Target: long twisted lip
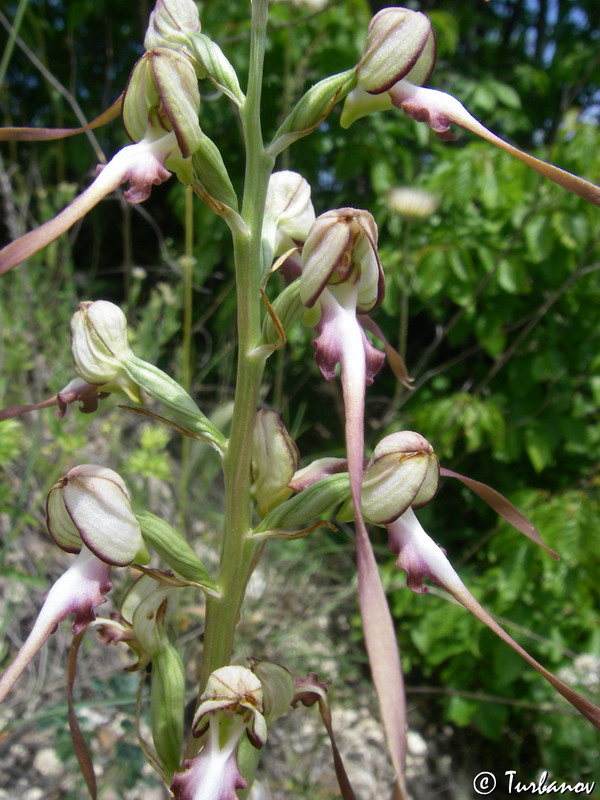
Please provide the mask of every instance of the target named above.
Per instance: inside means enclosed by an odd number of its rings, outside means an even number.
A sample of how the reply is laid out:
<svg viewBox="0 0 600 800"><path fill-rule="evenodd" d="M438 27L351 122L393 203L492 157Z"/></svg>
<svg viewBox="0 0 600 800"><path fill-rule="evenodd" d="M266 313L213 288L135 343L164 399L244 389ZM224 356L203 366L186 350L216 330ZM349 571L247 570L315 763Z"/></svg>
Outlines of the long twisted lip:
<svg viewBox="0 0 600 800"><path fill-rule="evenodd" d="M153 185L157 185L167 180L171 174L164 166L166 159L178 148L174 133L170 132L158 138L146 137L139 142L122 148L105 166L101 167L93 183L53 218L15 240L0 250L0 274L4 274L42 249L71 227L105 197L122 184L129 182L131 187L125 192L125 198L131 203L141 203L149 197Z"/></svg>

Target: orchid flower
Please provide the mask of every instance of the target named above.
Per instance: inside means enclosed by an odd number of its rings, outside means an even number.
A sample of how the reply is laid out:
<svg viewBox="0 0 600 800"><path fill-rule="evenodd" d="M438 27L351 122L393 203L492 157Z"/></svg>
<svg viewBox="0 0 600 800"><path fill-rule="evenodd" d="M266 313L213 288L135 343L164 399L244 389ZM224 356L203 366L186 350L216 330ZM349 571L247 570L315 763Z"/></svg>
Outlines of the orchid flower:
<svg viewBox="0 0 600 800"><path fill-rule="evenodd" d="M171 175L165 164L169 157L179 151L174 132L165 133L151 130L141 141L123 148L104 166L100 166L98 174L93 183L69 205L55 217L10 243L0 251L0 274L7 272L48 245L66 231L93 208L97 203L121 185L129 181L130 187L125 193L125 198L131 203L141 203L149 197L152 186L166 181Z"/></svg>
<svg viewBox="0 0 600 800"><path fill-rule="evenodd" d="M441 139L454 139L450 129L451 124L459 125L509 153L552 181L600 207L600 187L518 149L492 132L478 120L454 97L446 92L423 87L433 71L436 53L434 33L429 20L421 13L402 8L384 8L372 18L362 56L356 67L357 86L346 98L341 117L341 125L346 128L356 120L373 111L398 107L415 120L426 122Z"/></svg>
<svg viewBox="0 0 600 800"><path fill-rule="evenodd" d="M368 212L345 207L319 216L310 230L302 251L301 300L307 308L317 307L321 314L317 326L320 335L314 342L317 364L326 380L333 379L339 362L345 410L345 433L352 500L356 510L355 519L359 600L368 656L399 791L404 796L405 725L405 700L401 666L394 627L372 548L360 509L361 485L363 476L365 387L370 384L383 364L385 355L370 344L356 314L373 310L383 299L384 275L377 251L377 229L374 219Z"/></svg>
<svg viewBox="0 0 600 800"><path fill-rule="evenodd" d="M420 594L428 591L422 580L427 577L436 585L446 590L457 601L488 627L535 669L570 703L597 728L600 729L600 709L566 684L538 662L508 634L480 604L470 592L451 565L442 548L437 545L422 528L413 510L409 507L399 518L387 524L390 550L397 555L397 565L407 573L407 585L413 591Z"/></svg>
<svg viewBox="0 0 600 800"><path fill-rule="evenodd" d="M94 182L52 219L15 240L0 251L0 274L5 273L42 249L71 227L106 196L125 183L130 184L123 197L130 203L137 204L148 199L153 185L159 185L170 177L173 170L188 184L192 179L191 156L198 149L202 135L198 120L200 97L195 71L189 56L168 47L157 47L146 52L134 67L122 100L122 116L125 129L135 143L122 147L106 165L99 165ZM166 9L160 4L152 16L151 29L164 15L167 20ZM184 2L184 12L189 4Z"/></svg>
<svg viewBox="0 0 600 800"><path fill-rule="evenodd" d="M247 783L240 773L237 761L238 747L244 732L254 747L261 748L266 741L267 733L266 721L263 715L263 692L261 682L251 670L240 666L227 666L216 670L210 676L194 718L193 727L197 735L207 735L199 754L184 764L185 770L176 774L170 788L175 800L238 800L236 790L246 788Z"/></svg>
<svg viewBox="0 0 600 800"><path fill-rule="evenodd" d="M83 380L109 392L123 392L136 403L142 403L142 389L169 409L177 421L191 435L204 440L220 452L224 450L225 438L202 412L188 393L168 375L153 365L135 356L129 345L126 317L119 307L107 301L81 302L78 310L71 319L71 350L76 371Z"/></svg>
<svg viewBox="0 0 600 800"><path fill-rule="evenodd" d="M552 551L545 546L533 525L504 498L489 487L448 470L441 470L431 445L418 433L404 431L386 437L377 445L365 472L362 494L362 513L370 522L386 525L390 551L397 555L397 565L407 573L407 586L418 594L428 591L422 580L427 577L436 585L447 590L458 602L485 624L537 671L581 713L600 729L600 709L573 690L540 664L512 639L471 594L451 565L443 549L434 543L418 522L414 510L430 501L436 493L440 473L458 478L475 491L522 532L553 555Z"/></svg>
<svg viewBox="0 0 600 800"><path fill-rule="evenodd" d="M0 701L4 700L21 674L61 621L74 614L72 629L74 634L81 632L95 617L94 609L105 601L105 595L111 589L110 572L111 566L124 566L132 562L143 546L140 528L131 509L128 491L120 476L109 469L94 465L82 465L73 469L52 488L47 499L47 528L51 537L62 550L78 554L74 562L55 583L45 597L44 603L31 632L16 657L0 677Z"/></svg>

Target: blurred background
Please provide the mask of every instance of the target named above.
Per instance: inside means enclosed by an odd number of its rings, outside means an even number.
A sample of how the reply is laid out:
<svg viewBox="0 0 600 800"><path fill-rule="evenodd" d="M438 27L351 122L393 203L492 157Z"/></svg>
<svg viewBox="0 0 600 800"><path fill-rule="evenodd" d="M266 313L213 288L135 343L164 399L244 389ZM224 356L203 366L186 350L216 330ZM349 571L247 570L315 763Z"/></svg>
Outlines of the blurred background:
<svg viewBox="0 0 600 800"><path fill-rule="evenodd" d="M342 131L337 107L317 131L282 155L276 168L298 170L311 183L316 213L343 206L369 209L377 219L388 292L375 320L405 358L415 389L407 392L385 366L367 395L366 450L393 430L416 429L431 441L443 465L495 486L529 515L561 560L556 562L509 527L461 484L449 482L419 516L475 595L532 655L596 702L600 701L599 485L600 401L600 212L463 131L449 144L396 110L372 115ZM34 403L54 395L72 378L67 321L81 300L109 299L127 311L134 351L184 382L205 412L226 428L235 379L235 298L228 230L198 199L186 219L185 189L172 178L135 208L115 192L63 237L0 282L0 404ZM410 707L409 785L416 798L468 799L476 772L517 769L521 778L534 781L544 769L561 781L600 780L598 734L508 648L440 592L414 596L388 553L383 531L374 528L373 539L398 627ZM89 418L73 409L60 421L49 408L0 426L1 660L14 653L28 632L47 587L70 560L47 542L43 505L50 486L72 466L87 461L115 468L125 477L138 507L148 506L184 530L209 565L219 541L221 485L217 458L201 443L182 443L179 434L118 407L111 397ZM406 4L429 14L437 34L438 62L429 86L451 92L491 129L519 146L597 183L600 179L600 7L595 0L430 0ZM360 798L385 797L390 782L355 602L352 532L342 526L295 542L271 542L251 585L239 639L239 658L252 655L332 678L331 700ZM138 56L152 3L111 0L9 0L0 9L0 124L70 127L92 119L118 97ZM0 744L0 797L77 799L84 796L68 734L63 684L69 629L63 626L7 702ZM356 64L376 2L299 0L272 3L263 110L267 140L303 92L320 79ZM90 134L55 142L0 144L0 238L3 244L55 214L89 183L102 153L108 158L127 141L119 120ZM132 740L137 675L123 672L131 657L100 645L90 633L81 652L76 692L82 724L94 748L101 798L163 798ZM313 359L312 330L299 323L289 333L289 345L268 361L262 404L279 411L305 459L344 453L340 384L323 382ZM294 711L272 733L260 781L267 798L328 798L337 796L325 741L311 712ZM203 31L219 42L244 82L249 38L249 4L199 3ZM229 103L204 82L200 118L204 132L217 143L238 190L244 165L239 126ZM203 609L193 594L178 617L189 664L198 653ZM191 326L182 328L184 304L192 309ZM272 299L282 287L274 276L267 287ZM110 608L116 607L125 582L113 591Z"/></svg>

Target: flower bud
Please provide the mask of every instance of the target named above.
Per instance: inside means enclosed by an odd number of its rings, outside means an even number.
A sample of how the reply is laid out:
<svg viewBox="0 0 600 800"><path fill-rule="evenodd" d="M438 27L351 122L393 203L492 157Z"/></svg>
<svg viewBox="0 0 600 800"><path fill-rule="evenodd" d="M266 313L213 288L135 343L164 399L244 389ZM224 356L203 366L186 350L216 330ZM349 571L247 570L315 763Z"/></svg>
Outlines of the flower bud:
<svg viewBox="0 0 600 800"><path fill-rule="evenodd" d="M71 319L71 348L76 370L82 379L91 384L105 386L109 390L123 390L133 401L140 402L139 388L123 371L122 362L134 356L128 342L126 317L119 307L106 301L82 302L79 309Z"/></svg>
<svg viewBox="0 0 600 800"><path fill-rule="evenodd" d="M430 501L437 490L439 478L439 464L431 446L419 433L404 431L386 437L378 444L367 467L362 486L362 511L365 519L378 524L388 523L398 518L410 506L419 507Z"/></svg>
<svg viewBox="0 0 600 800"><path fill-rule="evenodd" d="M253 438L251 467L252 483L251 491L256 500L258 514L263 517L274 507L278 505L291 495L292 491L288 486L299 464L299 453L296 444L287 431L280 418L274 411L260 410L257 414Z"/></svg>
<svg viewBox="0 0 600 800"><path fill-rule="evenodd" d="M435 35L429 20L424 14L403 8L393 7L381 9L371 20L363 53L357 67L358 85L368 93L379 94L387 91L400 80L405 78L414 84L421 85L429 79L435 65L436 51Z"/></svg>
<svg viewBox="0 0 600 800"><path fill-rule="evenodd" d="M144 46L146 50L161 46L174 47L186 43L189 34L200 32L201 27L197 5L193 0L157 0L154 8L150 15L149 22L144 41Z"/></svg>
<svg viewBox="0 0 600 800"><path fill-rule="evenodd" d="M326 287L333 291L341 284L358 285L357 310L367 312L376 307L383 297L384 287L384 277L377 251L378 230L373 217L369 212L350 208L343 208L327 212L319 216L311 227L303 249L302 257L301 300L309 309L315 304Z"/></svg>
<svg viewBox="0 0 600 800"><path fill-rule="evenodd" d="M262 238L265 255L265 262L269 265L274 258L285 253L297 244L303 244L315 219L315 214L311 199L311 188L307 181L299 174L291 171L284 170L271 174L266 199Z"/></svg>
<svg viewBox="0 0 600 800"><path fill-rule="evenodd" d="M121 477L110 469L95 465L83 465L74 468L52 488L48 496L46 509L47 527L51 537L60 547L68 552L79 552L84 544L98 559L109 565L123 566L132 562L143 545L140 528L131 508L129 494Z"/></svg>

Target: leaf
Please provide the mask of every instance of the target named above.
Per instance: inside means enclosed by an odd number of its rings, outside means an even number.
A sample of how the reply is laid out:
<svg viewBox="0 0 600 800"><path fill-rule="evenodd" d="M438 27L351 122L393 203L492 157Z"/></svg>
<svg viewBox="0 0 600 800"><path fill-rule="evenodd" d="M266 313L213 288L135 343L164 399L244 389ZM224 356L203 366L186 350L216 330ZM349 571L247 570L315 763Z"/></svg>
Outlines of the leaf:
<svg viewBox="0 0 600 800"><path fill-rule="evenodd" d="M479 706L478 701L463 698L455 695L451 697L448 705L447 714L448 718L457 725L461 727L466 727L471 721Z"/></svg>
<svg viewBox="0 0 600 800"><path fill-rule="evenodd" d="M549 441L540 428L535 428L529 427L524 431L525 448L531 462L536 472L541 472L554 461Z"/></svg>

